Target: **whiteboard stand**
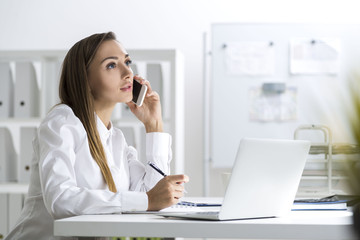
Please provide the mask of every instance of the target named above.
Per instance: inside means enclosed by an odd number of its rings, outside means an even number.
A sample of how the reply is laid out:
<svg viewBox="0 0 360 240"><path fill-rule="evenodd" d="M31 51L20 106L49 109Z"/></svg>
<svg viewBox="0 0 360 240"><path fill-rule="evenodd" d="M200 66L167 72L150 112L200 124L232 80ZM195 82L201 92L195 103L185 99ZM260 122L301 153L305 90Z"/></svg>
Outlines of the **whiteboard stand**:
<svg viewBox="0 0 360 240"><path fill-rule="evenodd" d="M325 153L325 157L328 164L327 168L328 194L332 194L332 170L333 172L332 165L332 134L330 128L324 125L316 125L313 124L309 125L304 125L300 126L295 130L294 134L294 138L295 140L300 139L299 136L299 131L304 130L318 130L323 132L324 136L324 144L328 149L323 153ZM311 151L308 153L311 154Z"/></svg>
<svg viewBox="0 0 360 240"><path fill-rule="evenodd" d="M205 31L203 34L203 102L204 106L203 111L203 141L204 147L203 145L204 154L203 152L204 157L203 162L203 197L209 197L210 165L211 160L210 155L210 94L209 67L210 61L208 61L211 53L209 50L209 45L207 41L207 34Z"/></svg>
<svg viewBox="0 0 360 240"><path fill-rule="evenodd" d="M323 133L323 142L312 142L309 155L324 155L324 159L313 159L309 158L306 162L313 163L323 162L327 163L325 176L319 176L315 174L303 174L302 180L322 181L327 180L326 188L319 189L315 192L307 187L306 186L302 187L300 182L298 193L299 196L305 196L309 194L322 196L326 195L341 194L348 194L350 189L344 188L339 188L339 181L349 181L347 174L337 172L339 164L345 164L350 161L354 161L358 162L358 157L360 153L360 148L358 144L338 143L333 143L333 135L331 130L328 126L319 124L309 124L307 125L301 125L294 131L294 139L305 139L304 137L300 137L300 132L304 130L307 131L319 131ZM337 158L336 155L340 155ZM306 166L304 170L307 170Z"/></svg>

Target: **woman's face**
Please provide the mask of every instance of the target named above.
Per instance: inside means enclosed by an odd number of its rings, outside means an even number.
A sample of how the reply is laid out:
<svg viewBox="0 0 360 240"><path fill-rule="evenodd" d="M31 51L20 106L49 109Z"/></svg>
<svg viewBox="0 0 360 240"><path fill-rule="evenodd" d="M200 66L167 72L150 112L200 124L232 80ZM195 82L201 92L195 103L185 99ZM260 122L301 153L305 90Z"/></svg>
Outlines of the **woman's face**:
<svg viewBox="0 0 360 240"><path fill-rule="evenodd" d="M132 97L133 71L130 67L131 61L129 56L121 44L114 40L107 40L101 44L93 60L89 67L88 75L90 86L95 102L101 103L105 106L109 105L113 105L119 102L127 102L131 101Z"/></svg>

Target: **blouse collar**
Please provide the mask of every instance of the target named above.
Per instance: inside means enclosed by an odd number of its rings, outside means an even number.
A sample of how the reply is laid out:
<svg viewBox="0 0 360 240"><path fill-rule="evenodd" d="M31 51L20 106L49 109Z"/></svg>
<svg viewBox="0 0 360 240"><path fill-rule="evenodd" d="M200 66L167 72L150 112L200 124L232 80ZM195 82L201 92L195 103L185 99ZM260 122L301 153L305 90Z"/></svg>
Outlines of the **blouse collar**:
<svg viewBox="0 0 360 240"><path fill-rule="evenodd" d="M107 128L97 114L96 113L97 121L97 128L101 139L106 142L113 133L113 125L111 121L110 122L110 129Z"/></svg>

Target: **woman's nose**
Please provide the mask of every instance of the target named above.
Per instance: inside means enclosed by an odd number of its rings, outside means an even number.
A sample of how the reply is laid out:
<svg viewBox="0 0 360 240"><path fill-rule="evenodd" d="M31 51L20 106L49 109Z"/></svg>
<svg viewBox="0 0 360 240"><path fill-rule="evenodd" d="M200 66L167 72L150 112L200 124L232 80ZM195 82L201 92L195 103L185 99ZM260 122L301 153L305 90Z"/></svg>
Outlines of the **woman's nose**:
<svg viewBox="0 0 360 240"><path fill-rule="evenodd" d="M126 66L126 68L125 66L122 70L121 68L121 75L122 79L126 80L124 81L132 82L133 74L133 72L131 68Z"/></svg>

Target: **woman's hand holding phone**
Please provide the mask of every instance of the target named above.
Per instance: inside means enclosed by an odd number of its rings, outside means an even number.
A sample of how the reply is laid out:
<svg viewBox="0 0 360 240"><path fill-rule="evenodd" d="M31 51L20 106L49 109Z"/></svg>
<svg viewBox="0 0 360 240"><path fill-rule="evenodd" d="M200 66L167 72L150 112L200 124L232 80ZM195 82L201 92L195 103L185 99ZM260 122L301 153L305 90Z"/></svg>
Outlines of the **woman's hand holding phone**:
<svg viewBox="0 0 360 240"><path fill-rule="evenodd" d="M126 103L138 119L144 123L147 132L163 132L163 124L161 110L160 98L158 94L154 91L153 91L149 82L140 76L136 75L133 81L133 90L135 90L134 84L136 84L135 81L138 81L141 85L145 85L147 88L147 90L141 106L137 106L133 101ZM139 92L141 93L141 89L145 88L141 87Z"/></svg>

